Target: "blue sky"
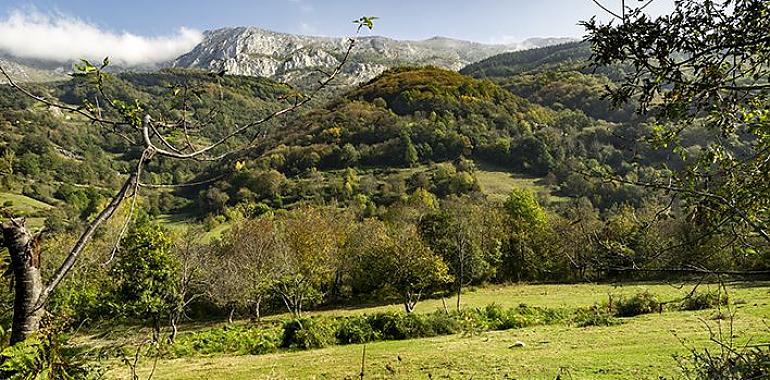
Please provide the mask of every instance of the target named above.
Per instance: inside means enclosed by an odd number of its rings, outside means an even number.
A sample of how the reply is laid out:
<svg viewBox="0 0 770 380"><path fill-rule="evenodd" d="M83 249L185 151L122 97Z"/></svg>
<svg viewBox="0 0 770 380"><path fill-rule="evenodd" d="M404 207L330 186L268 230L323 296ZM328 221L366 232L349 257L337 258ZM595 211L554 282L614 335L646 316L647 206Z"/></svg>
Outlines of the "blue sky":
<svg viewBox="0 0 770 380"><path fill-rule="evenodd" d="M96 60L109 55L113 62L131 65L166 61L188 51L202 40L202 31L229 26L255 26L277 31L309 35L344 36L354 32L352 20L364 15L380 17L371 33L399 39L426 39L437 35L486 43L503 43L518 42L530 37L582 37L583 31L578 22L598 14L608 18L591 0L362 0L189 0L185 1L143 0L109 1L79 0L0 0L0 52L18 57L64 61L83 57ZM647 10L654 15L669 11L674 0L655 0ZM600 0L610 8L618 9L620 0ZM626 0L631 4L643 0Z"/></svg>
<svg viewBox="0 0 770 380"><path fill-rule="evenodd" d="M577 22L601 11L591 0L360 0L216 0L192 0L182 1L148 0L104 1L82 0L3 0L0 5L0 14L6 14L12 10L24 10L33 7L42 12L59 12L114 31L126 31L141 35L166 34L181 27L203 30L225 26L253 25L284 32L337 36L349 33L352 19L362 15L373 15L381 17L374 33L402 39L421 39L439 35L483 42L493 42L543 36L565 36L580 37L583 33ZM668 8L673 0L656 0L650 8L656 11ZM608 6L620 4L618 0L602 0Z"/></svg>

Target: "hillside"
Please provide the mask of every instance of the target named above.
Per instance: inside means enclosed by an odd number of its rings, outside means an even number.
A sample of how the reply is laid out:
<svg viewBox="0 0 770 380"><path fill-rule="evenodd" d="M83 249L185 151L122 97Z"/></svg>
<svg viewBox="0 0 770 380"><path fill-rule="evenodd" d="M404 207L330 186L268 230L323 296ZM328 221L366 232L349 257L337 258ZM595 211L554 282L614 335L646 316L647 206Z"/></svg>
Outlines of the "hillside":
<svg viewBox="0 0 770 380"><path fill-rule="evenodd" d="M9 193L20 194L57 206L50 218L67 224L88 218L103 200L111 196L120 179L138 157L119 133L90 124L80 116L41 106L19 95L3 85L0 89L0 128L3 132L0 147L4 172L2 176L3 189ZM267 79L231 76L220 78L197 72L176 69L155 73L123 73L105 79L105 93L117 99L131 102L136 101L140 106L153 109L158 118L170 118L179 117L170 109L178 107L180 100L174 96L174 88L187 89L194 100L188 100L188 106L201 112L192 116L212 125L245 121L268 113L280 105L280 99L290 88ZM32 91L44 94L68 104L80 105L83 98L95 102L96 92L77 79L29 86ZM191 162L159 163L148 170L155 173L147 179L151 182L173 181L182 182L191 180L207 164ZM194 143L202 144L225 135L228 131L221 128L194 128L190 133ZM185 204L183 199L173 197L170 193L159 191L150 197L152 204L157 204L161 198L169 208L175 209ZM48 226L57 230L64 227L58 221L56 226ZM177 135L171 141L180 142L183 136ZM110 116L112 111L105 107L104 116Z"/></svg>
<svg viewBox="0 0 770 380"><path fill-rule="evenodd" d="M200 218L219 214L230 207L260 203L278 209L309 201L385 206L422 187L441 197L477 193L483 189L474 173L479 165L493 164L498 170L538 178L549 177L550 194L543 196L589 196L601 208L628 201L639 202L638 193L599 184L591 185L570 174L575 161L594 163L625 171L624 141L616 136L632 138L642 132L634 125L614 125L601 119L620 120L590 101L600 99L602 78L579 73L531 73L480 80L449 70L429 66L394 68L335 97L322 98L294 117L270 123L258 145L227 162L211 164L188 161L158 161L147 169L147 182L160 185L220 178L212 184L175 190L145 190L152 215L183 214ZM6 93L9 106L3 116L9 132L3 144L18 157L7 189L51 203L62 201L81 218L86 218L136 158L136 152L126 151L125 141L110 133L91 134L81 119L30 106L30 102ZM193 70L169 69L156 73L122 73L106 81L107 91L121 100L135 99L163 118L174 118L182 88L194 94L190 116L214 124L242 124L277 108L291 88L268 79L230 75L220 77ZM37 87L66 102L77 105L79 99L95 97L75 80ZM202 128L192 134L193 143L202 144L224 136L226 129ZM539 75L554 77L551 82L540 81ZM585 75L585 81L574 80L575 75ZM240 161L239 170L234 170L234 161ZM660 158L648 157L648 165ZM61 186L72 182L82 187ZM19 125L20 119L35 121ZM47 184L38 178L53 178ZM498 194L507 190L496 188Z"/></svg>
<svg viewBox="0 0 770 380"><path fill-rule="evenodd" d="M645 202L642 191L632 186L618 186L586 180L574 170L614 170L630 176L655 176L661 161L672 167L681 162L640 144L632 155L628 144L644 134L646 126L634 123L616 124L594 116L615 119L614 114L597 106L592 110L583 103L575 103L568 107L551 103L538 94L526 91L527 99L489 80L479 80L451 71L434 67L403 67L388 70L372 80L361 84L328 103L286 123L259 149L245 154L241 171L227 175L207 189L192 189L177 194L193 201L203 200L203 209L213 213L242 204L260 204L279 209L305 202L338 202L343 205L388 206L421 187L442 198L480 193L491 186L498 195L518 186L516 182L505 179L505 171L549 184L541 199L546 201L588 197L595 206L604 209L627 203L639 205ZM575 99L601 99L601 88L592 84L583 86L578 82L571 86L564 80L562 90L576 93ZM478 168L492 165L500 175L491 175ZM220 169L202 174L200 178L211 178Z"/></svg>
<svg viewBox="0 0 770 380"><path fill-rule="evenodd" d="M617 122L627 122L634 118L634 104L627 104L619 109L613 107L603 96L606 86L613 86L615 81L619 80L628 69L618 65L610 67L594 67L588 63L591 55L590 46L584 42L573 42L523 51L500 54L469 65L460 70L462 74L481 79L489 79L515 94L535 102L558 110L566 108L582 112L593 118Z"/></svg>
<svg viewBox="0 0 770 380"><path fill-rule="evenodd" d="M590 46L584 42L568 42L551 46L539 47L522 51L499 54L468 65L459 71L463 74L476 77L504 77L530 71L542 71L565 66L579 70L588 68L587 62L591 54Z"/></svg>

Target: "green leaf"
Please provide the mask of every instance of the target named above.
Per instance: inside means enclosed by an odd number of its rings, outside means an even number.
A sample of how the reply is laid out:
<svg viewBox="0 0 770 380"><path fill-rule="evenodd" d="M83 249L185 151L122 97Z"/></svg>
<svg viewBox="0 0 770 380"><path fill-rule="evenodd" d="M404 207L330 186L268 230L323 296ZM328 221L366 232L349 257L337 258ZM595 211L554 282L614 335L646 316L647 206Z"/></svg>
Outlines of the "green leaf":
<svg viewBox="0 0 770 380"><path fill-rule="evenodd" d="M372 29L374 24L374 20L378 20L378 17L374 16L364 16L355 21L354 19L353 23L359 25L359 29L365 26L366 27L371 30Z"/></svg>

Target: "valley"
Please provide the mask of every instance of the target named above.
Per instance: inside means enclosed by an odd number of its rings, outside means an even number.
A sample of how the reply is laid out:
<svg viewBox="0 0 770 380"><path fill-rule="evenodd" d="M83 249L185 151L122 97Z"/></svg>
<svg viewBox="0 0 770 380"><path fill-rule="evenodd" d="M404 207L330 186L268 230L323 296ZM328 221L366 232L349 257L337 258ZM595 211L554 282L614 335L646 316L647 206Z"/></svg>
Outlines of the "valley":
<svg viewBox="0 0 770 380"><path fill-rule="evenodd" d="M212 21L160 35L150 24L119 32L83 19L12 11L0 24L0 343L0 378L17 380L170 379L646 379L735 380L770 378L770 251L770 47L766 33L770 8L766 1L678 1L666 10L657 3L622 5L618 15L598 4L619 22L608 22L593 10L578 22L583 36L516 39L500 31L514 26L527 36L565 15L555 11L542 21L542 5L525 5L538 22L502 3L467 9L459 23L448 4L401 17L344 17L347 33L315 30L305 17L328 10L304 0L268 4L293 9L292 23L281 26ZM425 34L422 25L454 22L447 35L469 36L468 40ZM501 16L491 8L506 8L517 23L489 21ZM92 55L112 50L116 57L78 60L73 54ZM379 9L426 7L423 2ZM378 24L395 22L380 37ZM211 15L235 9L210 7ZM185 4L184 12L206 7Z"/></svg>

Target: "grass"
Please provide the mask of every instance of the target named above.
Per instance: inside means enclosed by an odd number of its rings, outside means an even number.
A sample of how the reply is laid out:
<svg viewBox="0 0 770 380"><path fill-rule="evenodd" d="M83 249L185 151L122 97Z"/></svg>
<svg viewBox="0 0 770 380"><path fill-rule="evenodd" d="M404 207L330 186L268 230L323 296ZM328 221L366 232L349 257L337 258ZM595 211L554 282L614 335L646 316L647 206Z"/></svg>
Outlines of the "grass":
<svg viewBox="0 0 770 380"><path fill-rule="evenodd" d="M157 221L170 230L175 233L182 234L195 223L194 219L197 215L189 214L165 214L157 217ZM215 239L219 238L228 230L232 227L232 222L225 222L218 225L210 230L203 233L198 240L201 243L210 243Z"/></svg>
<svg viewBox="0 0 770 380"><path fill-rule="evenodd" d="M482 192L487 195L490 199L497 200L505 200L509 196L512 189L517 188L527 189L538 195L539 198L544 200L548 203L558 203L566 200L566 198L553 195L553 189L550 187L541 183L542 178L526 176L512 173L496 166L484 163L477 163L478 167L475 173L475 175L481 187Z"/></svg>
<svg viewBox="0 0 770 380"><path fill-rule="evenodd" d="M462 307L477 307L495 304L508 308L524 304L531 306L554 308L574 308L584 306L588 306L608 300L610 294L615 300L622 296L630 296L647 291L659 296L661 303L681 299L693 289L688 286L681 287L664 284L638 283L613 285L601 284L553 284L531 285L526 284L514 285L497 285L481 287L464 294L461 298ZM382 311L398 311L403 310L403 306L398 304L341 308L331 310L317 311L308 314L335 315L339 316ZM761 288L739 288L734 285L731 289L738 295L751 299L765 296L769 289ZM443 303L440 298L424 300L417 305L416 312L432 312L436 310L443 310ZM445 302L449 308L454 307L457 298L445 298ZM704 291L708 289L716 290L716 285L702 285L698 289Z"/></svg>
<svg viewBox="0 0 770 380"><path fill-rule="evenodd" d="M51 210L54 206L23 195L3 192L0 192L0 205L10 202L11 206L9 207L12 211L27 214L31 214L40 211Z"/></svg>
<svg viewBox="0 0 770 380"><path fill-rule="evenodd" d="M14 216L21 217L26 217L27 225L33 230L39 230L43 228L46 218L39 216L40 213L54 208L54 206L40 201L33 198L18 194L0 192L0 205L4 205L8 202L10 205L9 209Z"/></svg>
<svg viewBox="0 0 770 380"><path fill-rule="evenodd" d="M544 326L470 335L456 335L432 338L366 344L365 379L411 379L415 378L484 379L500 378L553 379L561 369L563 378L586 379L656 379L660 376L672 377L679 372L673 354L686 354L689 346L709 347L706 323L715 326L717 321L712 320L714 309L688 312L667 312L623 319L624 324L607 327ZM347 345L314 350L251 356L217 356L162 360L158 364L155 379L335 379L358 378L363 345ZM691 290L692 286L678 287L662 284L634 284L621 286L581 284L577 285L520 285L487 287L468 292L463 298L465 307L480 306L495 303L505 306L514 306L523 303L533 306L562 307L586 306L606 300L609 294L616 296L634 294L647 289L664 301L676 300ZM770 314L770 283L733 283L728 288L732 299L738 301L734 327L737 341L769 342L770 334L765 320ZM397 304L367 308L354 308L314 312L317 314L346 315L401 308ZM440 300L429 300L418 304L418 312L429 312L443 307ZM107 374L111 378L128 378L128 370L118 366ZM148 360L141 363L141 372L147 374L153 364ZM524 341L525 347L513 347L515 341ZM716 285L700 285L713 289Z"/></svg>
<svg viewBox="0 0 770 380"><path fill-rule="evenodd" d="M475 336L453 336L405 341L379 342L366 345L365 378L376 379L386 378L401 379L427 378L474 379L522 378L531 379L553 379L561 370L577 379L656 379L660 376L674 376L678 371L672 355L686 350L680 339L686 339L691 344L706 345L706 334L696 315L689 313L671 313L636 318L633 322L618 326L598 328L579 328L559 326L542 327L486 333ZM289 379L334 379L355 378L359 371L362 349L361 345L331 347L326 349L255 356L217 357L163 361L158 368L156 379ZM764 328L758 318L738 318L739 333L742 337ZM526 342L524 348L512 347L516 341Z"/></svg>

